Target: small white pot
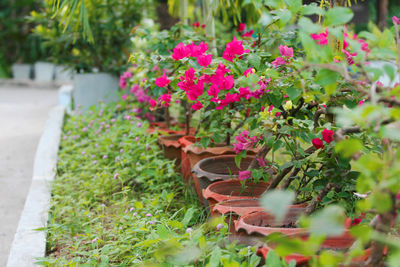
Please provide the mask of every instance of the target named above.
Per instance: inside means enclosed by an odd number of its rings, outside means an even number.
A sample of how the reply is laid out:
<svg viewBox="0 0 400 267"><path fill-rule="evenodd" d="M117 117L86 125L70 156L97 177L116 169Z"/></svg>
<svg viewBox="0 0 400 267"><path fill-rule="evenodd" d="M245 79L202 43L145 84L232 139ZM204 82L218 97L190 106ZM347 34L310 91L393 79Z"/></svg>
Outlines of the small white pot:
<svg viewBox="0 0 400 267"><path fill-rule="evenodd" d="M34 73L35 81L45 82L49 82L54 80L54 73L55 65L51 63L45 62L36 62L34 65Z"/></svg>
<svg viewBox="0 0 400 267"><path fill-rule="evenodd" d="M16 63L12 65L12 74L14 79L17 80L27 80L31 79L32 67L32 65L28 64L22 64Z"/></svg>
<svg viewBox="0 0 400 267"><path fill-rule="evenodd" d="M114 102L118 101L119 97L118 93L119 83L118 77L112 75L108 73L92 73L88 74L74 74L74 88L73 95L75 107L82 106L82 110L88 110L91 106L96 105L101 101L103 101L106 103Z"/></svg>

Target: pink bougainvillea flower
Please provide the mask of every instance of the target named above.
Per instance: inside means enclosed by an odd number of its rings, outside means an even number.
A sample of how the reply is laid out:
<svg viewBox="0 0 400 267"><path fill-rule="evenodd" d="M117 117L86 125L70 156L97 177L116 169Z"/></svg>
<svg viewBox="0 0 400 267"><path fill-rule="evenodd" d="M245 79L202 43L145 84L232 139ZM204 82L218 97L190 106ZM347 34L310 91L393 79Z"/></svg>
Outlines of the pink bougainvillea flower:
<svg viewBox="0 0 400 267"><path fill-rule="evenodd" d="M230 42L226 44L226 48L222 56L225 60L232 62L233 62L233 59L237 57L235 56L240 56L244 54L244 53L248 53L249 51L247 48L246 51L243 47L242 41L238 41L235 36L234 38L233 36L233 40Z"/></svg>
<svg viewBox="0 0 400 267"><path fill-rule="evenodd" d="M155 100L151 99L150 98L149 103L151 107L156 107L157 106L157 102Z"/></svg>
<svg viewBox="0 0 400 267"><path fill-rule="evenodd" d="M325 32L318 34L311 34L311 36L313 40L317 40L316 44L317 43L319 45L328 45L328 30L325 30Z"/></svg>
<svg viewBox="0 0 400 267"><path fill-rule="evenodd" d="M196 78L195 75L195 70L192 68L188 69L190 70L185 71L185 75L180 77L181 82L178 82L177 86L181 89L185 91L188 98L188 99L192 101L197 100L198 97L203 94L204 88L204 83L201 81L195 83Z"/></svg>
<svg viewBox="0 0 400 267"><path fill-rule="evenodd" d="M392 20L393 24L400 25L400 21L398 17L394 16L393 15Z"/></svg>
<svg viewBox="0 0 400 267"><path fill-rule="evenodd" d="M124 78L120 77L119 85L122 90L124 90L126 88L127 84L127 82Z"/></svg>
<svg viewBox="0 0 400 267"><path fill-rule="evenodd" d="M240 95L239 93L240 98L243 98L247 100L250 99L251 95L252 97L252 94L249 88L250 87L241 87L240 86L239 91Z"/></svg>
<svg viewBox="0 0 400 267"><path fill-rule="evenodd" d="M315 148L318 149L323 148L324 146L323 142L322 140L318 138L314 138L313 140L312 138L312 143Z"/></svg>
<svg viewBox="0 0 400 267"><path fill-rule="evenodd" d="M238 26L237 30L235 31L240 32L241 32L245 30L246 26L244 23L240 23Z"/></svg>
<svg viewBox="0 0 400 267"><path fill-rule="evenodd" d="M165 71L164 69L163 75L155 80L155 84L160 87L164 87L170 84L171 81L168 79L165 73Z"/></svg>
<svg viewBox="0 0 400 267"><path fill-rule="evenodd" d="M266 162L265 161L262 157L260 157L256 158L256 159L260 167L265 167L266 166Z"/></svg>
<svg viewBox="0 0 400 267"><path fill-rule="evenodd" d="M210 86L209 90L207 90L207 94L210 96L217 97L220 91L220 88L215 84L214 84Z"/></svg>
<svg viewBox="0 0 400 267"><path fill-rule="evenodd" d="M367 99L363 99L359 101L358 105L359 107L363 105L366 100Z"/></svg>
<svg viewBox="0 0 400 267"><path fill-rule="evenodd" d="M282 65L287 64L286 60L281 57L277 57L272 63L274 66L275 67L281 66Z"/></svg>
<svg viewBox="0 0 400 267"><path fill-rule="evenodd" d="M158 100L158 101L162 107L168 107L170 106L171 98L171 94L167 93L169 94L164 94L159 97Z"/></svg>
<svg viewBox="0 0 400 267"><path fill-rule="evenodd" d="M247 38L245 37L250 38L251 38L254 32L254 30L251 30L247 32L242 35L243 38Z"/></svg>
<svg viewBox="0 0 400 267"><path fill-rule="evenodd" d="M189 56L190 51L183 43L179 43L173 50L173 54L170 56L175 60L179 60L184 58L188 56Z"/></svg>
<svg viewBox="0 0 400 267"><path fill-rule="evenodd" d="M240 171L239 174L238 178L240 181L244 181L250 178L251 178L251 171Z"/></svg>
<svg viewBox="0 0 400 267"><path fill-rule="evenodd" d="M126 100L128 96L129 95L125 94L121 96L122 100Z"/></svg>
<svg viewBox="0 0 400 267"><path fill-rule="evenodd" d="M235 137L236 142L234 145L234 150L236 153L237 154L244 150L248 150L252 148L258 141L258 140L257 136L250 137L248 131L244 130L242 133Z"/></svg>
<svg viewBox="0 0 400 267"><path fill-rule="evenodd" d="M247 77L255 72L253 68L251 68L247 69L246 72L245 70L243 74L246 78Z"/></svg>
<svg viewBox="0 0 400 267"><path fill-rule="evenodd" d="M212 59L212 55L211 54L209 55L201 55L197 57L197 62L198 60L199 65L203 66L204 68L208 67L211 63Z"/></svg>
<svg viewBox="0 0 400 267"><path fill-rule="evenodd" d="M199 110L204 107L203 106L203 105L198 101L190 107L193 107L191 108L195 110Z"/></svg>
<svg viewBox="0 0 400 267"><path fill-rule="evenodd" d="M279 48L279 50L281 54L283 57L287 57L292 58L293 56L293 48L286 46L280 45Z"/></svg>
<svg viewBox="0 0 400 267"><path fill-rule="evenodd" d="M348 65L350 65L354 64L354 59L352 58L358 54L356 53L351 53L348 51L343 49L342 51L345 55L348 63Z"/></svg>
<svg viewBox="0 0 400 267"><path fill-rule="evenodd" d="M324 129L322 132L322 136L324 141L327 143L331 143L333 140L334 131L328 129Z"/></svg>
<svg viewBox="0 0 400 267"><path fill-rule="evenodd" d="M186 46L187 52L188 50L188 54L187 56L193 57L197 57L202 55L208 50L208 46L206 43L202 42L198 45L197 45L193 43Z"/></svg>
<svg viewBox="0 0 400 267"><path fill-rule="evenodd" d="M229 75L220 79L218 82L219 85L222 90L227 90L231 89L234 85L234 80L233 75Z"/></svg>

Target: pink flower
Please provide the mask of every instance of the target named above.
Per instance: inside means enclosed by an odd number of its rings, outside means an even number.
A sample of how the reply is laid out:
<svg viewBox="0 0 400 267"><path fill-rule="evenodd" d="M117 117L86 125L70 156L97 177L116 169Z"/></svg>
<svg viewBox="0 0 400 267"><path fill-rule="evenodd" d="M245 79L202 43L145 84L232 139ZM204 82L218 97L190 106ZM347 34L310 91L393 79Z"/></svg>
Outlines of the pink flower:
<svg viewBox="0 0 400 267"><path fill-rule="evenodd" d="M359 101L358 106L362 106L366 100L367 99L363 99Z"/></svg>
<svg viewBox="0 0 400 267"><path fill-rule="evenodd" d="M160 87L164 87L170 84L171 81L166 77L165 71L164 69L163 75L155 80L155 84Z"/></svg>
<svg viewBox="0 0 400 267"><path fill-rule="evenodd" d="M202 55L208 50L208 46L206 43L202 42L198 45L197 45L193 43L186 46L187 52L188 50L188 54L187 56L193 57L197 57Z"/></svg>
<svg viewBox="0 0 400 267"><path fill-rule="evenodd" d="M237 30L235 31L240 32L241 32L245 30L246 26L244 23L240 23L238 26Z"/></svg>
<svg viewBox="0 0 400 267"><path fill-rule="evenodd" d="M119 83L120 88L124 90L126 88L127 84L127 83L125 79L121 77Z"/></svg>
<svg viewBox="0 0 400 267"><path fill-rule="evenodd" d="M150 106L153 107L157 106L157 102L155 100L151 99L149 101Z"/></svg>
<svg viewBox="0 0 400 267"><path fill-rule="evenodd" d="M244 181L250 178L251 178L251 171L239 171L239 175L238 178L240 181Z"/></svg>
<svg viewBox="0 0 400 267"><path fill-rule="evenodd" d="M315 148L318 149L323 148L324 146L323 142L322 140L318 138L314 138L313 140L312 138L312 143Z"/></svg>
<svg viewBox="0 0 400 267"><path fill-rule="evenodd" d="M232 42L227 43L225 51L223 53L222 57L226 60L232 62L233 62L233 59L237 57L235 56L240 56L244 54L244 53L248 53L249 51L247 48L246 51L243 47L242 41L238 41L235 36L232 41Z"/></svg>
<svg viewBox="0 0 400 267"><path fill-rule="evenodd" d="M209 55L201 55L197 57L197 60L199 64L200 65L204 67L206 67L210 65L212 60L212 56L211 54Z"/></svg>
<svg viewBox="0 0 400 267"><path fill-rule="evenodd" d="M292 58L293 56L293 48L286 46L280 45L279 48L279 50L281 54L283 57L287 57Z"/></svg>
<svg viewBox="0 0 400 267"><path fill-rule="evenodd" d="M121 96L122 100L126 100L128 96L129 95L125 94Z"/></svg>
<svg viewBox="0 0 400 267"><path fill-rule="evenodd" d="M179 60L184 58L188 56L189 56L190 50L183 43L179 43L173 50L173 54L170 56L175 60Z"/></svg>
<svg viewBox="0 0 400 267"><path fill-rule="evenodd" d="M246 70L243 74L246 78L247 77L252 74L254 73L254 69L252 68L250 68Z"/></svg>
<svg viewBox="0 0 400 267"><path fill-rule="evenodd" d="M266 165L266 163L262 157L258 157L260 158L256 158L257 161L260 167L265 167Z"/></svg>
<svg viewBox="0 0 400 267"><path fill-rule="evenodd" d="M343 49L342 52L345 54L348 64L349 65L355 64L354 63L353 57L357 55L357 53L351 53L348 51Z"/></svg>
<svg viewBox="0 0 400 267"><path fill-rule="evenodd" d="M222 228L223 228L224 224L223 223L219 223L216 227L217 232L218 231Z"/></svg>
<svg viewBox="0 0 400 267"><path fill-rule="evenodd" d="M400 21L398 17L394 16L393 15L392 20L393 24L400 25Z"/></svg>
<svg viewBox="0 0 400 267"><path fill-rule="evenodd" d="M328 30L325 30L325 32L318 34L311 34L312 39L315 40L319 40L316 43L320 45L328 45Z"/></svg>
<svg viewBox="0 0 400 267"><path fill-rule="evenodd" d="M158 101L162 107L168 107L170 106L171 98L171 94L167 93L169 94L164 94L159 97L158 100Z"/></svg>
<svg viewBox="0 0 400 267"><path fill-rule="evenodd" d="M191 108L195 110L199 110L204 107L203 106L203 105L198 101L190 107L193 107Z"/></svg>
<svg viewBox="0 0 400 267"><path fill-rule="evenodd" d="M333 140L334 131L326 129L325 128L322 132L322 136L324 141L327 143L331 143Z"/></svg>
<svg viewBox="0 0 400 267"><path fill-rule="evenodd" d="M271 63L275 66L273 67L277 67L281 65L287 64L287 63L282 57L278 57Z"/></svg>
<svg viewBox="0 0 400 267"><path fill-rule="evenodd" d="M247 32L242 35L242 38L247 38L245 37L251 38L253 33L254 33L254 30L251 30Z"/></svg>
<svg viewBox="0 0 400 267"><path fill-rule="evenodd" d="M252 148L258 141L258 140L257 136L250 137L248 131L244 130L242 133L235 137L235 139L237 143L235 144L234 145L234 150L236 153L237 154L244 150L248 150Z"/></svg>

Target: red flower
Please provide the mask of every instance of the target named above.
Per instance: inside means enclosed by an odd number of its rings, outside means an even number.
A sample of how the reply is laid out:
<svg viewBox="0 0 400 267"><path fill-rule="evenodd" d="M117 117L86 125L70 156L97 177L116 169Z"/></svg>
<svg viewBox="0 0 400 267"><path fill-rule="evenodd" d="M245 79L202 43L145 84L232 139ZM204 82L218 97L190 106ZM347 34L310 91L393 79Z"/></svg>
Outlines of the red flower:
<svg viewBox="0 0 400 267"><path fill-rule="evenodd" d="M246 26L244 23L241 23L238 25L237 32L241 32L245 30Z"/></svg>
<svg viewBox="0 0 400 267"><path fill-rule="evenodd" d="M326 129L325 128L322 132L322 136L324 141L327 143L329 143L333 141L333 139L334 131Z"/></svg>
<svg viewBox="0 0 400 267"><path fill-rule="evenodd" d="M319 149L324 147L323 141L322 140L318 138L314 138L312 141L312 143L316 149Z"/></svg>
<svg viewBox="0 0 400 267"><path fill-rule="evenodd" d="M173 54L170 56L175 60L179 60L184 58L188 56L189 56L190 52L191 52L185 44L181 43L179 43L173 50Z"/></svg>

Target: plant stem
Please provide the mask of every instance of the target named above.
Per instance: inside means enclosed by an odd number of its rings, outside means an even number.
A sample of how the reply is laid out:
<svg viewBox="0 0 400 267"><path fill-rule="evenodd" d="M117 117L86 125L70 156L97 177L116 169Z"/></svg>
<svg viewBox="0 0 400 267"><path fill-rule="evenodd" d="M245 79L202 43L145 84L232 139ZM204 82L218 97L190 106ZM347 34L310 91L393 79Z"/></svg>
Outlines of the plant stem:
<svg viewBox="0 0 400 267"><path fill-rule="evenodd" d="M191 110L189 106L189 105L188 101L185 106L185 113L186 117L185 126L185 135L189 135L190 131L191 112Z"/></svg>
<svg viewBox="0 0 400 267"><path fill-rule="evenodd" d="M170 124L170 118L169 107L167 107L165 108L166 116L166 127L169 129L171 125Z"/></svg>

